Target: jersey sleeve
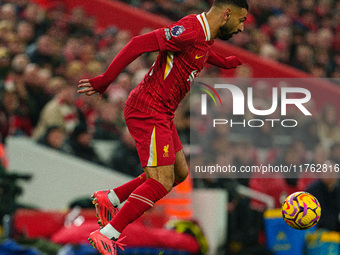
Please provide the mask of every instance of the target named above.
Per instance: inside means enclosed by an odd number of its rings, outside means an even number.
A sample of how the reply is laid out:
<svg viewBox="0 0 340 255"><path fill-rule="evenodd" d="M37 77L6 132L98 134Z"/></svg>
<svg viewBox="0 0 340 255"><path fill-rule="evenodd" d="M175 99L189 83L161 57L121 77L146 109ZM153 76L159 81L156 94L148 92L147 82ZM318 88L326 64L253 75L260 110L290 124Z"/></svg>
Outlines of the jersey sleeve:
<svg viewBox="0 0 340 255"><path fill-rule="evenodd" d="M94 90L100 93L104 93L107 88L116 78L123 70L124 68L142 54L148 52L158 51L159 47L157 39L154 32L151 32L146 34L134 37L132 39L117 55L113 60L110 65L104 73L100 75L89 80Z"/></svg>
<svg viewBox="0 0 340 255"><path fill-rule="evenodd" d="M181 51L186 49L191 46L196 42L198 34L197 29L197 24L191 20L181 20L174 23L167 27L155 30L157 37L159 45L161 51Z"/></svg>

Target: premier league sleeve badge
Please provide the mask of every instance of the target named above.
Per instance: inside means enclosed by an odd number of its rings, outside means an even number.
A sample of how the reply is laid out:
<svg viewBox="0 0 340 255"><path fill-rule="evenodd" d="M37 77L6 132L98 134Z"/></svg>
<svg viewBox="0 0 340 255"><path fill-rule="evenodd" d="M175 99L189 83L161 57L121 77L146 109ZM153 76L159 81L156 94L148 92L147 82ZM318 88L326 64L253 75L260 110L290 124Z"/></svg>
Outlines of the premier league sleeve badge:
<svg viewBox="0 0 340 255"><path fill-rule="evenodd" d="M182 26L177 25L171 28L171 35L175 37L177 37L182 34L185 30L186 29Z"/></svg>

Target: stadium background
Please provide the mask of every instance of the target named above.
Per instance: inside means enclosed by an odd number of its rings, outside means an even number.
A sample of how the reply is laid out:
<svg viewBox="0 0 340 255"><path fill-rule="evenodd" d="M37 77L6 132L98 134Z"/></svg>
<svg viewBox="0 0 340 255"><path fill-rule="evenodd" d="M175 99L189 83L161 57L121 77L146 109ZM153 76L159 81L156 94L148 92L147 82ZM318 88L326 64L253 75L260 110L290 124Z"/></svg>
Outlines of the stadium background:
<svg viewBox="0 0 340 255"><path fill-rule="evenodd" d="M189 13L200 13L210 5L209 1L131 1L131 6L121 2L100 0L92 1L42 1L13 0L1 1L0 28L0 67L1 99L0 125L2 142L1 158L4 173L1 177L1 216L17 212L12 218L3 217L3 235L8 234L8 226L16 226L12 233L21 244L53 237L66 224L65 230L70 230L70 218L94 221L91 212L77 210L78 206L86 208L89 201L83 198L97 188L108 188L123 182L141 172L136 153L122 121L122 107L128 93L143 76L155 58L154 54L146 54L134 62L120 75L100 102L96 98L74 97L77 83L80 78L94 76L103 72L113 58L131 37L165 25ZM339 78L340 58L340 6L339 1L261 1L249 0L250 12L244 32L228 43L216 42L215 50L224 55L236 55L244 62L243 66L235 70L223 72L212 67L206 68L199 77L304 77ZM277 222L275 211L265 214L269 218L264 221L263 212L269 206L248 197L254 195L253 189L261 192L262 196L255 192L256 200L270 196L277 208L283 195L299 189L304 189L313 181L276 179L270 182L255 179L239 180L206 180L190 180L142 220L141 225L150 227L145 234L150 240L149 233L163 230L162 225L170 216L188 220L194 216L205 232L211 247L210 254L271 254L267 246L271 242L271 248L277 254L301 254L302 246L308 243L305 234L298 236ZM310 91L315 97L313 116L295 135L287 134L284 144L274 146L267 138L234 143L229 160L235 164L244 165L256 164L259 153L269 162L299 163L308 162L324 162L327 158L340 163L339 92L338 84L311 84ZM197 247L196 240L187 235L178 237L177 241L153 243L154 247L165 250L165 254L186 254L183 250ZM189 104L185 100L177 112L176 122L182 141L189 145ZM333 249L334 254L338 254L339 238L336 233L324 233L315 238L321 250ZM146 251L147 242L135 244L140 249L127 254L143 254L157 251ZM55 254L63 246L50 245L45 254ZM196 205L206 195L214 207ZM259 87L257 92L269 100L268 87ZM278 233L268 233L268 228L274 219ZM16 254L12 252L4 253L10 243L6 240L0 250L5 254ZM275 139L275 131L269 134L263 131L262 137ZM54 111L59 114L56 122L49 123ZM307 249L312 255L316 248L315 244ZM76 252L69 246L65 247L70 255ZM328 226L329 230L339 230L338 226ZM92 175L101 176L99 181L94 181ZM18 209L15 200L26 210ZM28 239L18 240L24 233ZM95 165L80 160L91 160ZM165 231L164 236L175 233ZM25 183L31 173L33 178ZM32 207L39 210L27 210ZM288 237L294 237L294 243ZM65 210L72 206L73 210Z"/></svg>

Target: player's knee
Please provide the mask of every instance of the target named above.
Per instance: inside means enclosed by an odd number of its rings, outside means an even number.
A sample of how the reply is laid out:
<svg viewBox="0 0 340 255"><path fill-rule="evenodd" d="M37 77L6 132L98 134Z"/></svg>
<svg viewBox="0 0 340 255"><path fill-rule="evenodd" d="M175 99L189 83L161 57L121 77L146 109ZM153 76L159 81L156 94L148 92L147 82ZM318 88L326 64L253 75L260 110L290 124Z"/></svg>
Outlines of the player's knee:
<svg viewBox="0 0 340 255"><path fill-rule="evenodd" d="M168 192L170 192L173 186L174 180L174 178L167 178L169 179L164 179L161 181L160 182Z"/></svg>
<svg viewBox="0 0 340 255"><path fill-rule="evenodd" d="M173 185L175 178L174 174L160 174L154 177L160 184L162 184L167 191L170 192L173 186Z"/></svg>
<svg viewBox="0 0 340 255"><path fill-rule="evenodd" d="M149 178L152 178L162 184L167 191L170 192L173 186L174 181L175 179L175 175L173 166L169 166L148 167L144 168L144 170L146 174Z"/></svg>

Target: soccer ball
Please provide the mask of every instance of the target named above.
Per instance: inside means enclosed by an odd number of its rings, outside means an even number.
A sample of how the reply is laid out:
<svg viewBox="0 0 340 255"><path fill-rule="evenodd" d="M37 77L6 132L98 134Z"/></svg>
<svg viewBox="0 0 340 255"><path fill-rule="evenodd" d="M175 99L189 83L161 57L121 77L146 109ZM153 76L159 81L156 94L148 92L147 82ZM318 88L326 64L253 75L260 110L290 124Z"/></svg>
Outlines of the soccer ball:
<svg viewBox="0 0 340 255"><path fill-rule="evenodd" d="M302 230L308 229L316 225L320 218L321 214L321 208L319 203L317 199L312 195L303 191L299 191L301 192L296 192L288 196L285 200L282 206L282 215L285 222L291 227L295 229Z"/></svg>

